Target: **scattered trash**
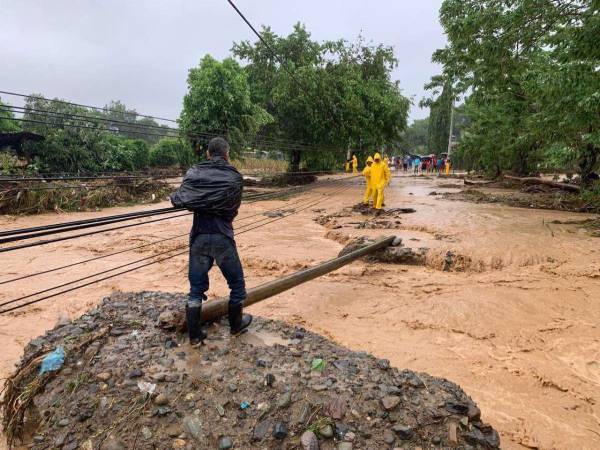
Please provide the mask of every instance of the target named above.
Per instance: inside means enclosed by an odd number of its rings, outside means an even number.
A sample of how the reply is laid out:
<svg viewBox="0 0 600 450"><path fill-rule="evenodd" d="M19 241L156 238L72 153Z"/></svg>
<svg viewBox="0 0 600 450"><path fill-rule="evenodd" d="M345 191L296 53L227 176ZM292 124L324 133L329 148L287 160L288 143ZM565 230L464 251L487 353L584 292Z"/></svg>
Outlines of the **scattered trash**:
<svg viewBox="0 0 600 450"><path fill-rule="evenodd" d="M249 408L250 407L250 403L248 401L244 400L240 405L240 409L244 410Z"/></svg>
<svg viewBox="0 0 600 450"><path fill-rule="evenodd" d="M325 362L323 359L319 358L314 358L311 365L311 370L320 372L324 370L325 366Z"/></svg>
<svg viewBox="0 0 600 450"><path fill-rule="evenodd" d="M63 348L59 346L53 351L44 357L42 361L39 373L41 375L47 372L56 371L60 369L64 363L65 357L65 352Z"/></svg>
<svg viewBox="0 0 600 450"><path fill-rule="evenodd" d="M141 381L137 383L137 385L141 392L146 394L151 395L155 392L156 388L156 384L142 381Z"/></svg>

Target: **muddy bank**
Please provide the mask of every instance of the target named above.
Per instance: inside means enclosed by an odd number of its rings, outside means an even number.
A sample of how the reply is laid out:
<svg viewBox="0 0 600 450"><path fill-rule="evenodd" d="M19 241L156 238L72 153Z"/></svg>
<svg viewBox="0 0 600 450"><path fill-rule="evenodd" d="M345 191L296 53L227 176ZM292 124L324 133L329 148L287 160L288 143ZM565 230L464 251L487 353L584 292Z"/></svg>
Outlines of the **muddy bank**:
<svg viewBox="0 0 600 450"><path fill-rule="evenodd" d="M464 201L476 203L497 203L514 207L590 213L600 213L600 200L593 201L580 195L542 185L534 185L524 186L510 182L498 182L479 186L471 186L458 192L446 192L441 195L446 200Z"/></svg>
<svg viewBox="0 0 600 450"><path fill-rule="evenodd" d="M466 449L498 448L500 441L497 432L481 421L481 412L475 403L454 383L422 373L395 369L386 359L378 359L364 352L353 352L301 328L274 321L257 318L250 332L239 338L230 338L226 325L210 325L208 343L199 349L189 349L184 336L171 329L169 317L184 305L185 296L172 294L142 293L138 294L116 294L75 321L61 323L52 331L28 344L15 377L10 382L4 406L4 423L11 438L24 434L25 445L32 449L217 448L296 448L315 449L390 448L394 446L430 448L457 446ZM37 375L40 358L60 345L66 352L65 362L59 370ZM27 404L29 409L21 429L18 414Z"/></svg>
<svg viewBox="0 0 600 450"><path fill-rule="evenodd" d="M63 181L19 186L12 183L0 183L0 214L36 214L48 211L85 211L134 203L154 203L164 200L173 189L171 183L152 179L139 180L123 178L124 179L102 180L86 183L81 183L76 180L70 181Z"/></svg>

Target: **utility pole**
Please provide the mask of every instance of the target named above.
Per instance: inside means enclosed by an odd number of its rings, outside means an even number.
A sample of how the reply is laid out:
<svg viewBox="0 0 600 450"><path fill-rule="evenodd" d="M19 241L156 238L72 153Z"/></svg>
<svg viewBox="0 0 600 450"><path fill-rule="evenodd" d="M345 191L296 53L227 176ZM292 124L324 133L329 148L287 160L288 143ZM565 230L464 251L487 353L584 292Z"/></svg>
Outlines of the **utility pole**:
<svg viewBox="0 0 600 450"><path fill-rule="evenodd" d="M454 99L452 99L451 104L451 113L450 120L449 135L447 153L447 157L450 158L452 143L453 132L454 120Z"/></svg>

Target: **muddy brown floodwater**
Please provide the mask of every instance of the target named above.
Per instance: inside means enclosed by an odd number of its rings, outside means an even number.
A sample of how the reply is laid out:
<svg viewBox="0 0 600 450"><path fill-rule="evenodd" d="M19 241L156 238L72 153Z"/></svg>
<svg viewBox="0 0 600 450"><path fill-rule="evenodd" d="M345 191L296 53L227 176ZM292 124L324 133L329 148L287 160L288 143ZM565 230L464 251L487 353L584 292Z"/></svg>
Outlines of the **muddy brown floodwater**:
<svg viewBox="0 0 600 450"><path fill-rule="evenodd" d="M429 249L427 263L421 267L359 262L251 307L253 313L307 327L355 350L364 350L391 361L394 366L426 372L456 381L480 405L486 418L501 434L505 449L600 449L600 240L573 225L551 225L552 220L585 219L587 215L561 212L513 208L497 204L476 204L445 200L429 192L452 192L447 180L396 176L387 192L387 207L413 207L417 213L402 215L392 230L357 229L357 223L367 218L343 209L359 201L363 187L355 180L341 193L325 187L284 201L269 201L242 206L237 230L262 216L242 219L273 208L306 210L240 235L237 240L250 287L337 255L341 248L340 236L378 236L392 233L402 237L406 246ZM0 376L7 376L28 341L52 327L63 316L76 317L114 291L160 290L185 292L187 263L185 255L39 303L23 310L0 317ZM186 217L0 255L0 281L187 232L191 220ZM185 244L185 238L167 242L14 283L1 285L0 299L6 300L37 291ZM0 219L1 230L159 207L163 205L113 209L98 212ZM210 297L226 295L226 284L217 270L212 277ZM317 216L339 213L337 229L331 230L314 222ZM440 270L448 250L461 262L455 271Z"/></svg>

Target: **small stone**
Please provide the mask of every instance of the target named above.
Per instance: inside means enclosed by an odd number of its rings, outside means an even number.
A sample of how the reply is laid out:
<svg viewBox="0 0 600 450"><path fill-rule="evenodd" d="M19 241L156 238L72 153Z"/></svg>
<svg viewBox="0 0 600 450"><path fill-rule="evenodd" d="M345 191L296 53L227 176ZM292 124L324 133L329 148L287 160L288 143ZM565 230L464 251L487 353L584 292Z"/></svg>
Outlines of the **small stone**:
<svg viewBox="0 0 600 450"><path fill-rule="evenodd" d="M96 378L99 380L103 382L107 382L111 377L112 376L110 372L102 372L98 374L97 373Z"/></svg>
<svg viewBox="0 0 600 450"><path fill-rule="evenodd" d="M327 409L329 416L336 420L340 420L344 417L346 410L346 400L340 397L335 397L329 400L327 405Z"/></svg>
<svg viewBox="0 0 600 450"><path fill-rule="evenodd" d="M264 421L255 426L255 427L253 431L253 440L257 441L261 441L265 436L267 433L270 426L270 425L269 421Z"/></svg>
<svg viewBox="0 0 600 450"><path fill-rule="evenodd" d="M233 442L231 438L227 437L221 437L219 440L218 447L219 445L219 450L228 450L232 448L233 446Z"/></svg>
<svg viewBox="0 0 600 450"><path fill-rule="evenodd" d="M155 405L160 406L168 405L169 403L169 399L166 394L160 393L155 397L154 402Z"/></svg>
<svg viewBox="0 0 600 450"><path fill-rule="evenodd" d="M171 424L165 428L165 431L168 436L172 438L176 438L177 437L182 433L182 429L180 425L178 424Z"/></svg>
<svg viewBox="0 0 600 450"><path fill-rule="evenodd" d="M286 391L280 396L278 400L277 405L280 409L287 408L291 403L291 393L290 391Z"/></svg>
<svg viewBox="0 0 600 450"><path fill-rule="evenodd" d="M228 386L228 390L232 393L236 392L238 389L237 385L234 383L229 383Z"/></svg>
<svg viewBox="0 0 600 450"><path fill-rule="evenodd" d="M44 442L45 439L44 436L40 435L35 435L33 438L34 442L39 443Z"/></svg>
<svg viewBox="0 0 600 450"><path fill-rule="evenodd" d="M398 436L399 437L404 440L408 440L411 439L413 432L412 427L401 424L397 424L392 427L392 429Z"/></svg>
<svg viewBox="0 0 600 450"><path fill-rule="evenodd" d="M187 434L189 435L197 441L202 440L203 434L203 428L201 420L197 416L187 415L182 421L182 425Z"/></svg>
<svg viewBox="0 0 600 450"><path fill-rule="evenodd" d="M389 411L392 410L397 407L401 400L401 398L397 396L392 396L391 395L383 397L381 401L384 408L385 409Z"/></svg>
<svg viewBox="0 0 600 450"><path fill-rule="evenodd" d="M64 427L68 425L69 425L70 421L68 418L63 418L65 419L61 419L58 423L59 426Z"/></svg>
<svg viewBox="0 0 600 450"><path fill-rule="evenodd" d="M157 415L161 417L168 415L171 411L171 410L169 407L165 406L159 406L157 410Z"/></svg>
<svg viewBox="0 0 600 450"><path fill-rule="evenodd" d="M107 437L102 444L100 448L102 450L127 450L127 446L122 441L112 435Z"/></svg>
<svg viewBox="0 0 600 450"><path fill-rule="evenodd" d="M225 414L225 410L223 406L219 404L216 404L216 408L218 413L220 417L223 417Z"/></svg>
<svg viewBox="0 0 600 450"><path fill-rule="evenodd" d="M467 417L472 421L476 421L480 420L481 416L481 411L474 403L470 402L469 402L468 406Z"/></svg>
<svg viewBox="0 0 600 450"><path fill-rule="evenodd" d="M390 361L386 359L379 359L377 362L378 367L383 370L388 370L390 367Z"/></svg>
<svg viewBox="0 0 600 450"><path fill-rule="evenodd" d="M355 440L356 436L355 432L349 431L345 433L344 439L349 442L353 442Z"/></svg>
<svg viewBox="0 0 600 450"><path fill-rule="evenodd" d="M173 441L172 448L175 449L181 449L186 448L187 442L183 439L176 439Z"/></svg>
<svg viewBox="0 0 600 450"><path fill-rule="evenodd" d="M319 443L317 438L315 434L311 431L307 431L302 434L300 441L302 446L304 450L319 450Z"/></svg>
<svg viewBox="0 0 600 450"><path fill-rule="evenodd" d="M385 430L383 435L383 439L386 444L393 444L395 440L395 436L394 433L390 430Z"/></svg>
<svg viewBox="0 0 600 450"><path fill-rule="evenodd" d="M469 418L465 416L466 417L462 417L460 421L462 425L466 427L467 425L468 427L469 419Z"/></svg>
<svg viewBox="0 0 600 450"><path fill-rule="evenodd" d="M442 440L439 436L434 436L432 439L432 443L435 445L437 445L441 444Z"/></svg>
<svg viewBox="0 0 600 450"><path fill-rule="evenodd" d="M280 440L283 439L287 436L288 432L287 427L283 422L279 422L275 424L273 431L273 437Z"/></svg>
<svg viewBox="0 0 600 450"><path fill-rule="evenodd" d="M145 439L149 440L150 439L153 437L152 431L147 427L142 427L141 432L144 438Z"/></svg>
<svg viewBox="0 0 600 450"><path fill-rule="evenodd" d="M328 439L333 437L334 435L334 431L332 426L328 424L324 426L319 429L319 435L323 437Z"/></svg>
<svg viewBox="0 0 600 450"><path fill-rule="evenodd" d="M353 444L349 442L342 442L337 446L338 450L352 450L353 448Z"/></svg>
<svg viewBox="0 0 600 450"><path fill-rule="evenodd" d="M128 376L130 377L128 378L138 378L143 376L144 374L145 373L141 370L137 368L131 371Z"/></svg>
<svg viewBox="0 0 600 450"><path fill-rule="evenodd" d="M151 379L156 382L164 382L166 379L166 374L164 373L159 373L151 375Z"/></svg>

